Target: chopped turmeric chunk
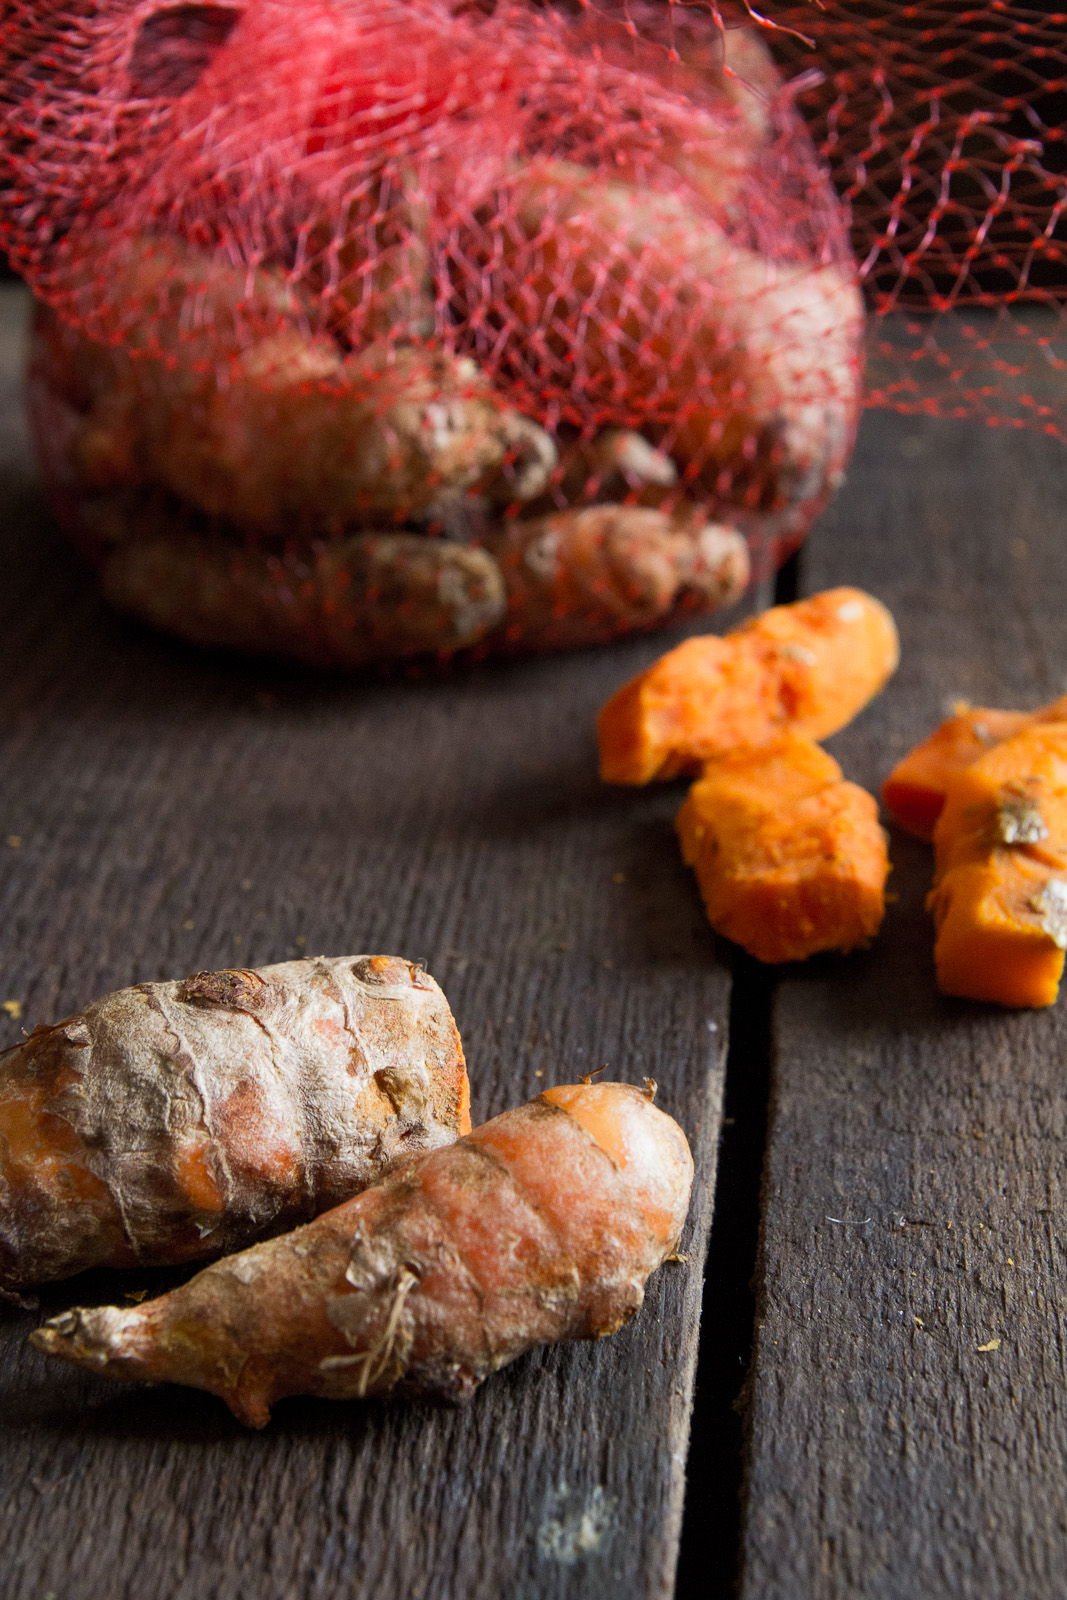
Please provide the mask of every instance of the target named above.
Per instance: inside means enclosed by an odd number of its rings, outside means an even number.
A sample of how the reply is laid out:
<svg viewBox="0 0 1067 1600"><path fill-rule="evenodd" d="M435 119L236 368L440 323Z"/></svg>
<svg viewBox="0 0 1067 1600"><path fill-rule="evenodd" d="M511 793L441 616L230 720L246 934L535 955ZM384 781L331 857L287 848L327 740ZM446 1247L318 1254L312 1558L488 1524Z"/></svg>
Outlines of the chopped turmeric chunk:
<svg viewBox="0 0 1067 1600"><path fill-rule="evenodd" d="M803 959L823 950L847 951L871 940L882 922L889 865L885 834L878 824L876 800L862 788L844 780L838 763L810 740L788 734L767 747L738 750L707 766L681 808L677 822L684 858L695 870L711 925L762 961L772 963Z"/></svg>
<svg viewBox="0 0 1067 1600"><path fill-rule="evenodd" d="M943 810L934 833L938 872L929 902L937 928L935 958L939 987L948 994L1020 1007L1044 1007L1056 1001L1067 947L1067 723L1035 724L1008 738L950 778Z"/></svg>
<svg viewBox="0 0 1067 1600"><path fill-rule="evenodd" d="M882 789L885 806L896 823L919 838L930 841L944 802L947 785L956 773L979 758L994 745L1031 725L1067 719L1067 695L1031 713L961 706L928 737L906 754L893 770Z"/></svg>
<svg viewBox="0 0 1067 1600"><path fill-rule="evenodd" d="M640 784L698 771L701 764L739 747L767 744L787 729L814 739L825 738L848 723L889 678L898 662L898 637L892 617L882 604L861 590L839 587L794 604L772 608L726 636L698 636L685 641L616 693L601 710L598 727L601 775L609 783Z"/></svg>

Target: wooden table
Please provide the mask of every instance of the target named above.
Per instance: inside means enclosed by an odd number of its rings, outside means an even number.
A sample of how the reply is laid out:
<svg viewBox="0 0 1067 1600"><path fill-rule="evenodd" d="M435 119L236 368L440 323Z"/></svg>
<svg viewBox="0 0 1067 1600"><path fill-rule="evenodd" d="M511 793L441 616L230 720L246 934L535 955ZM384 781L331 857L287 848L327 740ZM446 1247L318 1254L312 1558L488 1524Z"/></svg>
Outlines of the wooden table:
<svg viewBox="0 0 1067 1600"><path fill-rule="evenodd" d="M671 838L676 792L613 793L595 779L593 713L609 691L660 652L662 640L372 687L207 657L110 616L48 522L29 458L17 393L23 300L9 288L0 303L0 478L7 623L0 646L0 985L31 1026L125 982L322 951L393 950L426 960L453 1000L467 1044L478 1117L605 1063L622 1078L654 1077L695 1143L699 1179L681 1263L658 1273L638 1322L610 1342L536 1354L495 1378L465 1411L285 1402L265 1434L242 1433L217 1402L194 1393L119 1389L48 1362L24 1342L41 1313L160 1284L167 1274L96 1277L47 1293L40 1313L0 1312L0 1589L7 1600L472 1600L476 1597L699 1597L1014 1600L1067 1594L1067 1274L1064 1256L1067 1025L1062 1011L1015 1016L939 999L931 979L927 849L894 835L894 901L875 949L772 976L715 942ZM954 698L1033 704L1067 687L1062 448L1038 437L872 414L845 491L804 554L797 577L803 592L842 581L869 586L899 617L904 655L898 679L834 746L851 776L871 787ZM19 1019L7 1015L0 1044L17 1039Z"/></svg>

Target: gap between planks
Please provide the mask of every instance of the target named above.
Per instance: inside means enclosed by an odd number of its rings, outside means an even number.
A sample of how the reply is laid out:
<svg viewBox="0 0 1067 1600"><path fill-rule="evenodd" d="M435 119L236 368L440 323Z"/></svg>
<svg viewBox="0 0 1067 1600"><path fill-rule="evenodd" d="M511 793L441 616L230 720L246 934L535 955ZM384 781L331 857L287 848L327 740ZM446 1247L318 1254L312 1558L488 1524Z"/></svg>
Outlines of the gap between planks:
<svg viewBox="0 0 1067 1600"><path fill-rule="evenodd" d="M746 1446L745 1398L754 1343L756 1311L755 1288L771 1075L772 1014L776 980L774 970L736 950L733 955L723 1113L710 1237L706 1261L696 1381L691 1423L685 1499L676 1584L676 1600L729 1600L736 1592L740 1574ZM778 571L766 603L791 604L800 595L800 551Z"/></svg>

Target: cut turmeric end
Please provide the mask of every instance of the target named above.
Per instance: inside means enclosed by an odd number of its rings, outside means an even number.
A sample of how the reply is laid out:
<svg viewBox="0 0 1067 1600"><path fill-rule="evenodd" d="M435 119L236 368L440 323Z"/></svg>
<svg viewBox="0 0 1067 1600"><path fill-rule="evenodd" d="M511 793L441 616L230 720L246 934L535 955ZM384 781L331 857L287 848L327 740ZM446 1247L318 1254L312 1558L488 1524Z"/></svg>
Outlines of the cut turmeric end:
<svg viewBox="0 0 1067 1600"><path fill-rule="evenodd" d="M639 784L698 771L701 765L739 747L768 744L787 729L812 739L825 738L845 725L881 688L897 666L899 650L895 625L885 606L862 591L841 587L788 606L775 607L724 637L702 636L685 641L624 687L601 709L598 725L601 776L610 783Z"/></svg>
<svg viewBox="0 0 1067 1600"><path fill-rule="evenodd" d="M677 822L684 858L694 869L712 926L761 961L772 963L800 960L823 951L848 951L871 941L884 917L888 855L873 796L844 779L837 763L811 741L791 734L762 750L739 751L707 767L680 810Z"/></svg>
<svg viewBox="0 0 1067 1600"><path fill-rule="evenodd" d="M929 902L936 924L935 964L940 988L949 995L1019 1007L1045 1007L1055 1002L1062 977L1067 936L1067 722L1034 723L999 744L951 778L934 836L938 874Z"/></svg>
<svg viewBox="0 0 1067 1600"><path fill-rule="evenodd" d="M938 985L948 995L1021 1008L1044 1008L1056 1002L1064 966L1064 950L1043 926L1042 906L1049 887L1039 867L1018 864L1009 874L991 864L977 863L951 871L930 898L937 925L935 963ZM1064 900L1067 905L1067 877L1060 881Z"/></svg>
<svg viewBox="0 0 1067 1600"><path fill-rule="evenodd" d="M1031 713L984 708L963 707L941 724L931 735L906 754L889 775L883 789L883 802L895 822L907 831L924 840L931 841L949 783L958 772L983 756L990 748L1027 727L1054 721L1067 720L1067 695Z"/></svg>

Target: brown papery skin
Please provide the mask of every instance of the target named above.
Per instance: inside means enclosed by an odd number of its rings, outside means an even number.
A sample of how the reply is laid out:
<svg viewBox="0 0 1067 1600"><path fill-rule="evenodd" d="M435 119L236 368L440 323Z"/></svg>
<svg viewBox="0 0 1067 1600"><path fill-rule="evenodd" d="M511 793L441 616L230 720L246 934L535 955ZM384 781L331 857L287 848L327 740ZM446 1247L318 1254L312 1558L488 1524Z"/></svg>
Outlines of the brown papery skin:
<svg viewBox="0 0 1067 1600"><path fill-rule="evenodd" d="M180 1289L139 1307L78 1310L54 1318L32 1336L38 1348L115 1378L179 1382L219 1394L242 1422L262 1427L277 1399L297 1393L339 1399L412 1392L462 1402L489 1375L537 1344L613 1334L641 1307L646 1279L675 1249L688 1208L694 1166L684 1134L640 1089L606 1082L556 1089L487 1123L454 1145L411 1158L376 1186L298 1230L212 1265Z"/></svg>
<svg viewBox="0 0 1067 1600"><path fill-rule="evenodd" d="M699 636L684 641L616 693L601 710L598 725L601 777L608 782L636 785L698 771L702 764L744 747L766 744L788 731L819 741L844 727L884 685L898 665L899 643L893 617L879 601L859 589L837 588L789 605L775 606L726 636Z"/></svg>
<svg viewBox="0 0 1067 1600"><path fill-rule="evenodd" d="M460 1037L443 992L423 968L391 955L306 959L259 969L200 973L180 982L141 984L108 996L63 1022L39 1029L0 1059L0 1290L16 1290L98 1266L171 1263L217 1256L308 1218L373 1183L398 1156L450 1142L469 1130L469 1091Z"/></svg>

